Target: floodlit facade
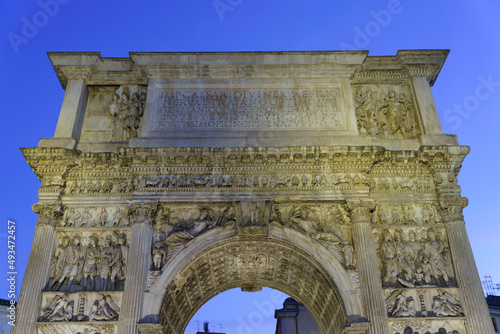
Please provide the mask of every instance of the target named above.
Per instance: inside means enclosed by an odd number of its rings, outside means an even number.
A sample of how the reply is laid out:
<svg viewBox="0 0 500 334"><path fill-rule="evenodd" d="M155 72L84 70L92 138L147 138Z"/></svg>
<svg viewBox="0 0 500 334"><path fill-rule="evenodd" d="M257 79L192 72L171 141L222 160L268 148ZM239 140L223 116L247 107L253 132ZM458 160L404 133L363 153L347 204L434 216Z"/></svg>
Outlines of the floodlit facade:
<svg viewBox="0 0 500 334"><path fill-rule="evenodd" d="M17 322L13 334L54 333L182 333L195 312L214 295L235 287L254 292L265 286L282 291L306 306L322 333L425 334L445 333L476 334L494 333L465 228L462 210L468 203L461 195L457 177L469 147L459 146L456 136L443 134L431 90L449 51L443 50L407 50L388 57L370 57L366 51L326 52L170 53L131 53L129 58L102 58L99 53L48 53L65 93L54 137L41 139L37 147L22 149L25 158L42 182L38 202L32 206L39 216L32 249L19 300Z"/></svg>

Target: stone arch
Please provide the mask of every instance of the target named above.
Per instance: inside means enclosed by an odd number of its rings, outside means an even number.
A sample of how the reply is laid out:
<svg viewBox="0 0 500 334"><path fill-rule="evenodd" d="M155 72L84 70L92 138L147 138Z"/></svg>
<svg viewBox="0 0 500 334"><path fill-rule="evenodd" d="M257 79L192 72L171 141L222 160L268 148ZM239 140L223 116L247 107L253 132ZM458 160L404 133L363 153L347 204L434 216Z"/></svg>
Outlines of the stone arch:
<svg viewBox="0 0 500 334"><path fill-rule="evenodd" d="M181 333L199 308L214 296L229 289L239 287L250 290L257 287L270 287L288 294L305 305L309 310L323 333L341 333L340 329L350 321L362 319L362 312L358 295L347 273L329 252L320 248L315 248L306 236L294 230L270 227L268 236L236 236L234 230L226 229L211 231L199 237L173 260L159 279L151 288L145 299L143 316L158 314L158 322L165 326L165 333Z"/></svg>

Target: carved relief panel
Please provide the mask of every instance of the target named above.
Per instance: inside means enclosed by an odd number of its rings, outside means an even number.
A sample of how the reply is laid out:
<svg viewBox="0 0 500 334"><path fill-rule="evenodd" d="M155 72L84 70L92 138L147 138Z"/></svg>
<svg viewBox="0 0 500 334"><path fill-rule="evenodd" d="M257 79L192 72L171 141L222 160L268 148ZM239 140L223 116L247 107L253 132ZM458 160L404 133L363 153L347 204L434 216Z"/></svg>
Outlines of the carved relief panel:
<svg viewBox="0 0 500 334"><path fill-rule="evenodd" d="M89 293L69 293L47 292L43 294L42 309L42 313L39 319L40 322L62 322L105 321L114 321L118 320L119 316L121 301L121 292L113 292L99 293L95 292Z"/></svg>
<svg viewBox="0 0 500 334"><path fill-rule="evenodd" d="M462 317L464 314L460 303L457 298L458 293L458 289L435 289L437 288L423 289L385 289L387 313L389 317Z"/></svg>
<svg viewBox="0 0 500 334"><path fill-rule="evenodd" d="M46 291L61 291L68 292L91 291L109 291L122 290L124 285L126 264L127 264L129 245L129 232L125 230L109 230L97 229L90 231L73 232L73 228L68 230L59 230L57 234L58 244L52 259L50 279L46 287Z"/></svg>
<svg viewBox="0 0 500 334"><path fill-rule="evenodd" d="M89 86L89 90L87 103L81 138L81 142L127 142L130 138L139 137L142 125L142 119L145 109L147 87L135 85L128 85L126 86Z"/></svg>
<svg viewBox="0 0 500 334"><path fill-rule="evenodd" d="M278 203L273 205L270 224L279 227L286 227L294 229L308 236L328 249L337 259L341 263L348 269L353 269L356 265L356 257L355 257L350 228L350 219L345 205L337 203L335 204L320 204L308 203L304 204L298 203L296 204Z"/></svg>
<svg viewBox="0 0 500 334"><path fill-rule="evenodd" d="M336 173L334 176L327 173L319 172L314 174L307 173L301 174L290 174L286 173L278 175L244 175L240 174L236 175L227 174L215 175L159 175L139 176L135 181L136 187L142 191L157 191L161 189L175 189L196 190L202 188L219 188L223 189L236 188L275 189L294 189L327 188L335 187L346 188L361 186L367 186L368 182L365 175L358 173Z"/></svg>
<svg viewBox="0 0 500 334"><path fill-rule="evenodd" d="M414 103L410 91L409 86L405 85L374 85L367 84L363 85L358 85L353 87L357 123L358 129L360 134L374 137L381 139L413 139L418 138L421 132Z"/></svg>
<svg viewBox="0 0 500 334"><path fill-rule="evenodd" d="M381 271L382 281L384 288L425 287L443 287L455 285L454 273L452 265L451 255L444 227L417 227L401 226L396 228L374 228L373 230Z"/></svg>
<svg viewBox="0 0 500 334"><path fill-rule="evenodd" d="M102 181L96 180L78 181L76 180L68 181L66 186L65 195L69 195L73 197L115 196L120 196L124 194L129 194L134 188L133 181L129 180L119 179L107 179Z"/></svg>
<svg viewBox="0 0 500 334"><path fill-rule="evenodd" d="M63 227L93 228L100 227L124 227L129 226L130 222L129 217L128 207L123 206L90 207L74 207L73 206L65 208L64 214L58 226Z"/></svg>
<svg viewBox="0 0 500 334"><path fill-rule="evenodd" d="M395 205L383 204L378 205L373 213L372 222L379 225L427 225L442 224L442 218L438 211L436 204L422 204L408 203L406 204L399 204Z"/></svg>
<svg viewBox="0 0 500 334"><path fill-rule="evenodd" d="M229 226L233 226L235 222L235 210L232 204L228 203L190 205L188 204L174 204L160 204L156 213L154 224L154 235L152 255L152 271L160 271L170 258L179 252L187 243L211 229Z"/></svg>

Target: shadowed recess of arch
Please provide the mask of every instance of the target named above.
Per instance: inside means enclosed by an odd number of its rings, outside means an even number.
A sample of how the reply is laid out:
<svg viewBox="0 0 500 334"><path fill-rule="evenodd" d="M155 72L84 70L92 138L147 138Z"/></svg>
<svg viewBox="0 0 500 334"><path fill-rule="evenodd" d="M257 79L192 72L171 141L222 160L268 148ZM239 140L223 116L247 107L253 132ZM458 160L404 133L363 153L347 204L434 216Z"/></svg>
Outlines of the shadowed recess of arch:
<svg viewBox="0 0 500 334"><path fill-rule="evenodd" d="M191 319L200 307L217 294L233 288L244 286L264 286L279 290L291 296L305 305L315 320L322 333L341 333L341 328L348 323L345 308L339 292L333 281L317 261L301 250L287 242L280 241L273 239L261 239L237 237L232 239L219 242L194 255L179 271L174 278L172 283L167 287L162 303L159 316L159 322L165 326L165 333L182 333Z"/></svg>

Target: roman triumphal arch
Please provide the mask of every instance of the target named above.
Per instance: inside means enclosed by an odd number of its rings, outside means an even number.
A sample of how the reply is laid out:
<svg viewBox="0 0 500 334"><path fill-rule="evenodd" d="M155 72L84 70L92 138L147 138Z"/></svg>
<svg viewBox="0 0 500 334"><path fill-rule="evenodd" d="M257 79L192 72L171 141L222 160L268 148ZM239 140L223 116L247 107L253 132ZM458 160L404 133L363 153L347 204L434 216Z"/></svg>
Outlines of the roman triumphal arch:
<svg viewBox="0 0 500 334"><path fill-rule="evenodd" d="M200 306L217 294L237 286L248 293L268 286L283 291L306 305L322 333L423 334L484 334L493 332L461 212L468 201L461 196L457 177L469 147L459 146L455 136L442 133L431 90L448 52L444 50L409 50L386 57L370 57L366 52L131 53L129 58L102 58L99 53L52 53L48 54L65 92L54 137L41 139L37 147L21 150L40 180L39 201L32 206L39 218L18 305L18 318L13 334L91 333L110 334L161 333L180 334Z"/></svg>

